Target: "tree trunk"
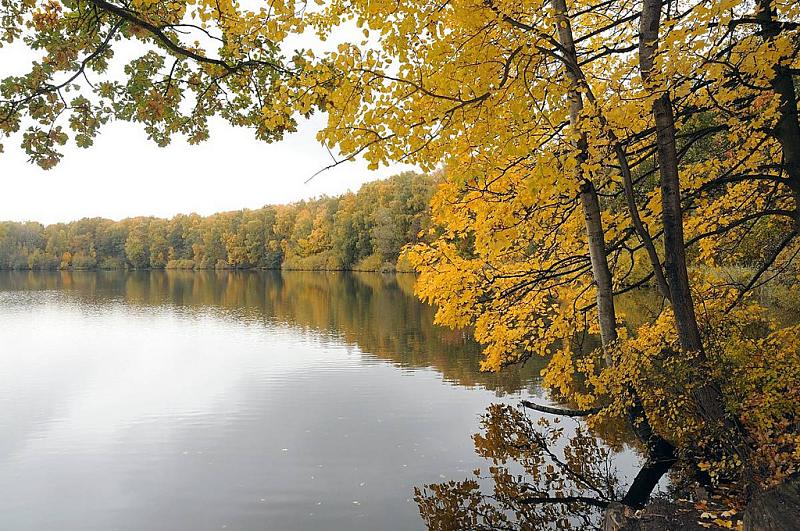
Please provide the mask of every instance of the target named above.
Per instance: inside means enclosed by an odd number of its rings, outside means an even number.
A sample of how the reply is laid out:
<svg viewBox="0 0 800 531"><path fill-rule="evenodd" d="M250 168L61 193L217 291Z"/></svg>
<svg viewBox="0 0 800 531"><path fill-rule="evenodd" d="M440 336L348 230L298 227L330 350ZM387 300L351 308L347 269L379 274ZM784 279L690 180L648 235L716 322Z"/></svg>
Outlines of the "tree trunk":
<svg viewBox="0 0 800 531"><path fill-rule="evenodd" d="M797 475L770 489L756 494L747 506L744 513L744 526L745 530L762 531L789 531L798 529L800 518L800 476Z"/></svg>
<svg viewBox="0 0 800 531"><path fill-rule="evenodd" d="M602 343L605 348L617 340L616 320L612 276L608 265L599 200L594 184L583 176L581 164L586 159L587 141L586 134L581 134L579 141L578 177L581 181L580 197L583 208L588 238L592 272L597 288L597 298L598 316ZM578 89L582 81L582 74L579 69L570 21L567 12L565 0L553 0L556 16L557 29L560 43L566 52L564 67L566 75L572 86L569 94L570 102L570 119L572 127L576 127L583 107L580 93ZM628 409L628 419L635 433L646 446L650 455L656 457L655 461L663 461L656 468L663 468L662 475L674 462L674 446L654 432L636 391L632 387L628 390L634 398L634 405ZM630 177L624 152L616 152L624 171ZM653 266L657 269L657 276L661 275L661 267L656 255ZM634 203L632 209L632 216L639 217ZM659 282L666 289L666 282ZM614 363L607 356L607 363ZM591 94L591 90L586 86L587 93ZM646 240L652 244L648 234Z"/></svg>
<svg viewBox="0 0 800 531"><path fill-rule="evenodd" d="M652 110L656 127L658 160L659 164L665 255L665 268L681 348L687 351L702 352L702 344L691 295L686 264L677 151L675 136L675 123L670 96L666 91L653 102ZM640 72L645 85L655 92L652 77L658 45L662 0L644 0L640 22L639 53Z"/></svg>
<svg viewBox="0 0 800 531"><path fill-rule="evenodd" d="M580 194L588 236L588 242L593 275L597 288L597 305L602 345L606 346L617 340L616 323L611 273L608 265L598 197L592 181L585 180L581 185Z"/></svg>
<svg viewBox="0 0 800 531"><path fill-rule="evenodd" d="M680 345L683 351L697 353L699 362L703 364L706 359L694 309L686 264L685 245L682 221L681 197L675 131L675 122L669 93L662 87L654 87L653 74L658 43L662 1L658 0L644 0L640 22L639 52L640 70L644 84L654 93L658 88L664 92L654 101L652 109L656 126L657 146L662 202L662 216L665 252L665 266ZM726 414L722 392L716 383L707 380L690 393L702 419L708 423L712 431L723 429L730 432L731 444L743 462L747 462L749 450L737 423Z"/></svg>
<svg viewBox="0 0 800 531"><path fill-rule="evenodd" d="M788 179L788 184L792 191L795 202L795 226L800 231L800 118L798 114L798 103L792 74L786 65L777 65L774 78L770 81L772 90L780 96L780 105L779 109L780 117L773 134L781 146L783 157L783 168L786 172ZM757 18L760 23L762 38L767 42L780 33L782 27L776 22L771 0L759 0Z"/></svg>
<svg viewBox="0 0 800 531"><path fill-rule="evenodd" d="M795 226L800 230L800 123L798 119L797 100L792 75L783 68L779 68L772 82L772 87L780 96L781 100L780 111L781 117L775 130L776 136L781 145L783 156L783 167L787 174L789 187L791 188L795 202Z"/></svg>
<svg viewBox="0 0 800 531"><path fill-rule="evenodd" d="M665 267L680 344L685 351L693 352L702 351L702 343L692 300L686 264L685 245L682 221L682 214L677 152L675 138L675 125L671 102L668 93L664 94L653 102L653 114L655 118L662 201L662 216L664 235L665 259Z"/></svg>
<svg viewBox="0 0 800 531"><path fill-rule="evenodd" d="M608 264L599 201L594 184L583 173L583 163L586 159L587 137L582 133L578 141L578 162L575 176L580 183L580 198L584 213L592 271L597 293L596 297L602 346L606 347L616 341L617 337L612 278ZM566 61L577 65L577 57L570 22L568 18L565 0L552 0L555 9L559 41L566 51ZM568 93L570 121L572 128L578 127L583 105L582 97L578 89L580 82L579 75L566 63L563 68L571 86Z"/></svg>

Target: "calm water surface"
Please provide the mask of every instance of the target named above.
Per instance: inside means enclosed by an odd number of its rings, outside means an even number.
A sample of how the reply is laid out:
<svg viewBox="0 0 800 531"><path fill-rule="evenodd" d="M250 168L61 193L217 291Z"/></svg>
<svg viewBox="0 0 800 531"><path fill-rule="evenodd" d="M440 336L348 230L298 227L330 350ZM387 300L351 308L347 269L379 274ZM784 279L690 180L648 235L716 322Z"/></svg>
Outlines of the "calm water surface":
<svg viewBox="0 0 800 531"><path fill-rule="evenodd" d="M136 529L414 530L423 527L413 497L413 486L467 477L472 469L488 465L475 454L470 435L478 430L478 417L490 402L517 402L522 395L537 394L535 366L498 375L478 373L479 348L461 333L432 326L433 310L412 298L413 277L359 274L164 272L55 273L1 272L0 277L0 529Z"/></svg>

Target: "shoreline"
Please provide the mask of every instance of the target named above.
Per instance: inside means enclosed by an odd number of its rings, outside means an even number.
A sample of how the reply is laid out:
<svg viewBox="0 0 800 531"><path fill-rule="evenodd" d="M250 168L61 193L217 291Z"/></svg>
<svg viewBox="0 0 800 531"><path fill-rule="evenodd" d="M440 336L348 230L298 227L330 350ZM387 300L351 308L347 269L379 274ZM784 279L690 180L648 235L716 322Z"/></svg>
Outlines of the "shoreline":
<svg viewBox="0 0 800 531"><path fill-rule="evenodd" d="M78 268L34 269L28 268L22 269L0 268L0 272L112 272L151 272L158 271L167 272L172 271L195 272L254 272L277 271L302 272L327 272L325 273L340 272L378 273L385 274L416 274L414 270L398 269L358 269L354 268L346 269L342 268L338 269L287 268Z"/></svg>

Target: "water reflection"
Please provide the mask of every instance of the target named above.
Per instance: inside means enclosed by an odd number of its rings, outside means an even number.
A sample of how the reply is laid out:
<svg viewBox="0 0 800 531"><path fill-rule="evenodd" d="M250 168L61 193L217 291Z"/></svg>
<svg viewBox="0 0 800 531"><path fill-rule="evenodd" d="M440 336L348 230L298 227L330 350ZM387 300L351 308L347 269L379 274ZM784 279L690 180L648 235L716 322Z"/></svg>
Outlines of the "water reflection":
<svg viewBox="0 0 800 531"><path fill-rule="evenodd" d="M413 277L360 274L290 273L142 272L78 273L0 272L0 529L159 530L163 529L412 530L443 522L459 523L457 516L438 511L436 492L420 491L415 504L414 487L462 480L477 468L490 473L476 485L494 482L511 490L522 486L514 477L536 463L531 455L519 465L491 445L514 430L512 424L500 424L475 452L471 438L480 416L491 403L518 404L521 398L544 400L536 384L536 365L492 375L477 371L480 349L465 334L433 326L433 310L412 297ZM573 457L590 461L580 472L588 475L613 455L617 473L600 484L609 498L633 479L639 459L617 438L613 449L582 432ZM559 482L543 461L542 489L559 488L563 495L577 495L583 485ZM594 517L588 512L568 515L552 504L531 522L557 522ZM446 487L438 497L455 499ZM481 494L468 484L469 496Z"/></svg>
<svg viewBox="0 0 800 531"><path fill-rule="evenodd" d="M516 402L534 388L535 367L506 375L485 375L476 371L478 348L462 335L431 326L431 310L410 295L410 279L370 276L279 273L229 274L155 273L0 273L0 530L113 530L236 529L327 530L420 529L424 526L413 498L413 486L459 477L487 463L473 452L470 437L480 413L493 401Z"/></svg>
<svg viewBox="0 0 800 531"><path fill-rule="evenodd" d="M446 380L462 386L479 386L504 394L535 386L542 360L533 360L525 367L512 367L500 374L479 372L480 348L465 331L455 331L433 325L433 308L418 301L413 294L414 275L386 275L367 273L282 272L278 271L252 272L179 271L125 272L63 272L0 272L0 290L54 290L91 304L104 304L117 300L130 306L159 307L176 307L199 311L214 309L237 319L266 323L275 322L303 328L358 347L361 351L407 368L431 367L443 375Z"/></svg>
<svg viewBox="0 0 800 531"><path fill-rule="evenodd" d="M502 530L514 529L527 530L555 529L564 530L602 529L604 518L625 507L642 508L672 463L671 459L645 463L632 480L617 466L631 464L630 456L623 460L580 424L568 420L563 425L558 418L550 420L540 417L535 421L519 408L505 404L492 404L481 421L482 431L472 437L476 453L492 463L484 470L476 469L470 477L415 488L415 498L422 517L431 531L443 531L463 529Z"/></svg>

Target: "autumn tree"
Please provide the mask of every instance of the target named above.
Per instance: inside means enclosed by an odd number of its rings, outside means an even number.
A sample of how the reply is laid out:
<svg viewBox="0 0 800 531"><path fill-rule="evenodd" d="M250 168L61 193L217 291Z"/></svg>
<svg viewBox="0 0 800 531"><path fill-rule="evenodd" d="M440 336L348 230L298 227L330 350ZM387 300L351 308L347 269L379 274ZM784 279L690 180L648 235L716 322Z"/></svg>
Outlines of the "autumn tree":
<svg viewBox="0 0 800 531"><path fill-rule="evenodd" d="M793 188L793 136L797 121L798 8L795 3L716 2L702 5L654 2L567 3L556 0L535 6L493 1L398 6L389 2L356 2L328 10L325 21L357 13L364 26L379 32L382 49L342 47L337 54L345 89L331 95L329 128L322 135L349 155L360 153L375 163L406 159L430 168L444 161L449 179L434 201L435 218L446 230L434 244L419 247L411 254L420 271L419 293L439 306L438 322L454 326L475 325L476 337L487 345L485 368L495 370L539 354L550 357L545 381L588 413L617 415L639 405L658 433L708 468L707 456L717 454L714 472L729 478L744 474L746 486L767 485L779 477L761 474L751 451L752 436L766 426L742 426L743 411L732 400L742 382L723 371L756 358L733 330L745 323L762 325L771 334L797 334L794 324L784 327L752 298L752 288L796 270L798 205ZM653 322L621 335L615 301L623 293L652 282L665 297L664 308ZM744 282L730 282L726 268L739 265L736 245L754 236L756 226L768 253ZM785 359L778 353L784 386L796 388L798 352L791 346ZM592 349L587 336L599 334L603 349ZM722 457L710 447L726 440ZM695 305L703 305L702 323Z"/></svg>
<svg viewBox="0 0 800 531"><path fill-rule="evenodd" d="M147 225L143 222L135 223L125 242L125 251L127 259L133 268L144 268L148 266L149 262L149 249L147 245Z"/></svg>

